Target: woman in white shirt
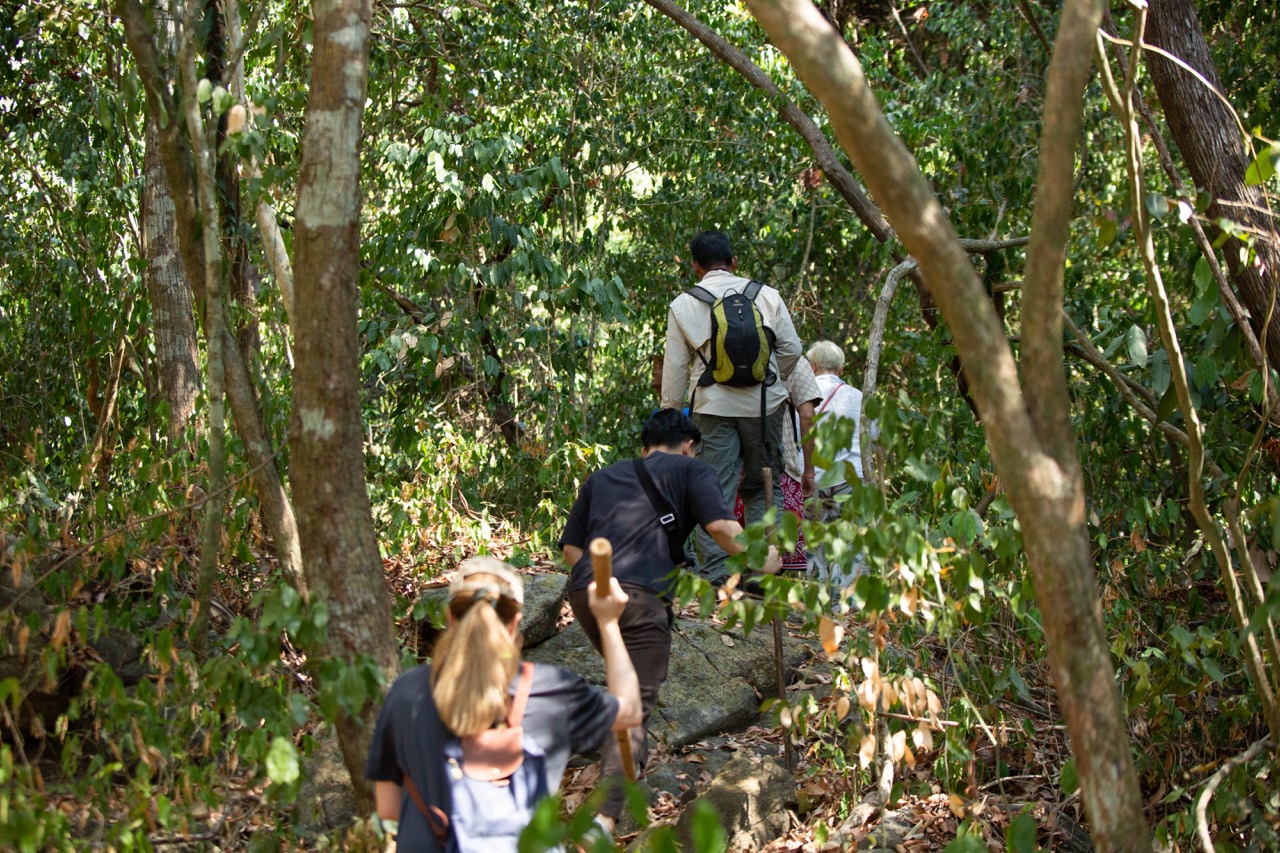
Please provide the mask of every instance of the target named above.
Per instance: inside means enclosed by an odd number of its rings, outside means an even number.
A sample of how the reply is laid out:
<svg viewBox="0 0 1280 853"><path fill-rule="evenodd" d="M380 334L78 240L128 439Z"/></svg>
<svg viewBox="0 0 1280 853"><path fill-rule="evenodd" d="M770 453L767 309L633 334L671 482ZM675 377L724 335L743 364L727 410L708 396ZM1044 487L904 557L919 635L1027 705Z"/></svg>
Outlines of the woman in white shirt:
<svg viewBox="0 0 1280 853"><path fill-rule="evenodd" d="M833 457L840 473L836 482L818 489L820 504L816 521L828 522L840 518L840 504L835 501L835 496L852 491L844 474L844 462L851 463L854 473L861 480L865 475L861 455L861 422L862 392L839 378L845 364L844 352L834 342L824 340L816 343L808 350L806 356L813 369L822 398L815 411L815 422L826 416L851 419L853 423L853 432L849 445L838 450ZM851 576L839 571L833 566L829 566L821 548L811 548L809 552L811 569L820 579L840 583L850 581L865 570L863 562L859 556L854 556ZM823 470L815 465L815 472L819 485L823 482Z"/></svg>

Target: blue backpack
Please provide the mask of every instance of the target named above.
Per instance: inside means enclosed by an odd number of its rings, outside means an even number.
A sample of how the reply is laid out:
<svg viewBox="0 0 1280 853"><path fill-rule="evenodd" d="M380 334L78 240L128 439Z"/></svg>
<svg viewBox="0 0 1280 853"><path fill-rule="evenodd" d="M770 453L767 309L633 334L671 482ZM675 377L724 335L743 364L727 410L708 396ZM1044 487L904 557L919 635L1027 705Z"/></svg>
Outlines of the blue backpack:
<svg viewBox="0 0 1280 853"><path fill-rule="evenodd" d="M426 818L437 841L447 853L517 853L519 835L530 822L538 802L549 794L545 770L546 762L544 750L524 731L521 722L532 684L533 663L523 662L505 729L492 729L464 738L453 738L443 748L449 785L451 806L447 814L439 806L426 804L409 776L404 779L409 794Z"/></svg>

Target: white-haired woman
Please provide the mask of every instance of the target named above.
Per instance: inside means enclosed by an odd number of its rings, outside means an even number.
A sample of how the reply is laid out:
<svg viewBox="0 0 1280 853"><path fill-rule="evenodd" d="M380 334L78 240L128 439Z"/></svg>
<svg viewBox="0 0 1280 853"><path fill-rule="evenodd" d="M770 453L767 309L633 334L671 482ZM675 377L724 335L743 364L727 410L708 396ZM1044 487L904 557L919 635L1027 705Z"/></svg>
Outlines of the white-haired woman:
<svg viewBox="0 0 1280 853"><path fill-rule="evenodd" d="M834 455L835 466L840 472L835 481L819 488L818 495L820 500L817 520L825 522L840 518L840 505L835 500L837 496L852 491L845 475L845 462L850 463L856 476L860 479L865 476L861 451L861 415L863 395L859 389L843 381L840 377L845 365L845 355L839 346L829 340L821 340L812 345L805 356L813 368L822 399L815 411L815 420L819 421L825 416L851 420L853 428L852 437L848 445L840 448ZM839 583L848 582L863 571L862 560L855 556L850 574L833 570L821 548L810 548L811 570L821 579ZM825 472L822 468L815 466L816 482L823 484Z"/></svg>
<svg viewBox="0 0 1280 853"><path fill-rule="evenodd" d="M489 557L472 557L461 564L448 590L447 628L436 644L433 663L405 671L388 692L374 734L364 775L375 783L376 808L381 819L398 821L397 848L402 853L433 853L444 850L451 836L491 850L514 849L513 836L521 830L515 810L500 807L483 814L461 815L456 802L463 773L474 778L467 747L494 732L500 742L503 729L523 729L515 746L515 759L538 752L535 779L527 760L511 772L509 783L513 796L519 787L546 795L556 792L570 755L595 752L610 732L630 729L641 722L641 704L637 677L617 625L628 598L615 579L603 594L591 583L588 602L599 626L606 659L607 691L586 683L580 676L562 667L521 663L519 624L522 615L523 591L520 577L509 565Z"/></svg>

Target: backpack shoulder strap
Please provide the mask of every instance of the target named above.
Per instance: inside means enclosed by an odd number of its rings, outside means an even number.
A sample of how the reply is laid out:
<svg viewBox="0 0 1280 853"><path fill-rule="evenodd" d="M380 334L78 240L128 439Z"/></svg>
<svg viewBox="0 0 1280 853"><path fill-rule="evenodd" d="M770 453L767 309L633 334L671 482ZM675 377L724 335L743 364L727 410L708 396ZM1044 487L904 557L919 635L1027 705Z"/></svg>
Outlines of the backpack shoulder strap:
<svg viewBox="0 0 1280 853"><path fill-rule="evenodd" d="M532 662L525 661L520 664L520 673L516 691L507 718L507 724L511 729L520 726L527 701L530 695L533 677L534 666Z"/></svg>
<svg viewBox="0 0 1280 853"><path fill-rule="evenodd" d="M823 401L816 414L821 414L838 393L841 388L846 384L843 381L837 380L837 384Z"/></svg>
<svg viewBox="0 0 1280 853"><path fill-rule="evenodd" d="M669 554L675 566L679 566L685 562L682 543L678 541L679 531L678 519L675 510L657 488L642 459L636 458L631 461L637 477L649 500L659 517L659 521L667 535Z"/></svg>
<svg viewBox="0 0 1280 853"><path fill-rule="evenodd" d="M711 306L717 301L717 297L701 286L694 286L685 291L686 293L699 301Z"/></svg>
<svg viewBox="0 0 1280 853"><path fill-rule="evenodd" d="M755 280L750 280L742 292L748 299L754 302L764 285L762 282Z"/></svg>
<svg viewBox="0 0 1280 853"><path fill-rule="evenodd" d="M444 847L448 838L449 828L449 817L443 810L434 805L428 806L422 797L411 777L407 773L403 778L404 785L414 803L426 819L431 832L440 846Z"/></svg>

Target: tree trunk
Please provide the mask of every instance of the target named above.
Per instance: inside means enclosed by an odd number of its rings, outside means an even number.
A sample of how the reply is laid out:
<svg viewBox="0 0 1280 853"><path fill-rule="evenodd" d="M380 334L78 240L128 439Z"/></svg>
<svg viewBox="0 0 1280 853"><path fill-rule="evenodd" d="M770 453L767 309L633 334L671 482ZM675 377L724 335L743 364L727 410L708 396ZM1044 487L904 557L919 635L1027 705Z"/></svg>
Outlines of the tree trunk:
<svg viewBox="0 0 1280 853"><path fill-rule="evenodd" d="M157 52L154 34L140 0L117 0L116 9L124 24L127 41L146 90L149 118L156 123L163 166L174 206L179 252L198 307L204 304L204 252L197 230L196 186L190 148L181 133L179 112L169 86L169 79ZM266 433L252 381L235 339L226 323L204 319L206 339L218 334L226 336L224 344L226 392L237 431L253 468L253 477L264 522L282 568L304 595L308 592L302 570L298 532L292 508L279 473L270 436Z"/></svg>
<svg viewBox="0 0 1280 853"><path fill-rule="evenodd" d="M1245 173L1251 163L1236 118L1218 96L1188 71L1160 54L1149 54L1149 67L1170 131L1197 187L1207 190L1214 199L1207 212L1212 219L1224 218L1263 232L1256 245L1261 266L1240 261L1240 242L1232 238L1225 244L1225 255L1239 295L1247 310L1257 339L1264 340L1267 359L1272 368L1280 365L1280 311L1276 311L1275 273L1280 258L1274 227L1261 186L1245 186ZM1150 4L1147 24L1148 42L1177 57L1201 74L1220 93L1221 86L1191 0L1157 0Z"/></svg>
<svg viewBox="0 0 1280 853"><path fill-rule="evenodd" d="M360 348L357 333L360 190L360 131L367 84L371 0L318 0L314 5L314 45L310 91L303 142L295 232L296 300L291 467L306 573L315 601L328 605L330 654L353 665L364 655L392 676L398 669L399 655L365 479L359 375ZM353 715L344 712L336 725L343 754L364 814L372 808L372 796L362 778L377 707L371 703Z"/></svg>
<svg viewBox="0 0 1280 853"><path fill-rule="evenodd" d="M151 324L161 396L168 406L167 435L171 448L180 442L186 425L194 413L196 399L200 389L197 342L191 292L178 254L173 201L169 193L160 156L158 136L153 122L149 117L146 124L145 171L142 208L143 216L144 249L147 261L145 279L151 306Z"/></svg>
<svg viewBox="0 0 1280 853"><path fill-rule="evenodd" d="M261 343L257 322L256 294L251 282L247 246L243 236L243 217L238 154L232 149L217 155L216 178L224 255L228 272L228 305L238 306L238 310L230 313L243 360L252 373L257 362ZM226 68L230 27L222 0L206 0L205 76L214 86L221 85L242 102L244 92L242 63L237 63L235 69ZM216 150L221 151L226 140L228 115L224 113L218 119Z"/></svg>
<svg viewBox="0 0 1280 853"><path fill-rule="evenodd" d="M924 279L955 339L998 472L1019 517L1048 641L1049 660L1079 769L1083 798L1099 851L1130 851L1150 848L1141 797L1105 635L1089 553L1080 470L1064 402L1060 335L1045 342L1056 354L1041 347L1024 367L1028 375L1025 397L1000 319L934 194L911 155L886 122L856 58L810 0L747 0L748 6L774 42L787 55L801 80L827 107L833 129L893 227L920 266ZM1070 210L1073 152L1079 130L1079 113L1101 10L1099 0L1067 0L1048 80L1042 159L1028 269L1042 271L1046 281L1028 281L1026 298L1041 303L1029 312L1033 333L1052 335L1062 304L1060 256Z"/></svg>

